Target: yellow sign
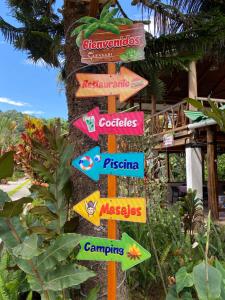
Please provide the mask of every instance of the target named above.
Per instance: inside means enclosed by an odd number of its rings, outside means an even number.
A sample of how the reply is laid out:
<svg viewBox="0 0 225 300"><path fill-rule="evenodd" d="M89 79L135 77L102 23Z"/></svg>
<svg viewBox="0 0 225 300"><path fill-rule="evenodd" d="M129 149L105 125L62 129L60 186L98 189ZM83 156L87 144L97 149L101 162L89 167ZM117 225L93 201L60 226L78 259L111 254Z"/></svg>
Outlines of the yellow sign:
<svg viewBox="0 0 225 300"><path fill-rule="evenodd" d="M100 219L114 220L134 222L146 223L146 200L143 198L100 198L100 193L101 192L97 191L92 194L77 204L73 207L74 211L81 215L85 219L97 226L100 226Z"/></svg>

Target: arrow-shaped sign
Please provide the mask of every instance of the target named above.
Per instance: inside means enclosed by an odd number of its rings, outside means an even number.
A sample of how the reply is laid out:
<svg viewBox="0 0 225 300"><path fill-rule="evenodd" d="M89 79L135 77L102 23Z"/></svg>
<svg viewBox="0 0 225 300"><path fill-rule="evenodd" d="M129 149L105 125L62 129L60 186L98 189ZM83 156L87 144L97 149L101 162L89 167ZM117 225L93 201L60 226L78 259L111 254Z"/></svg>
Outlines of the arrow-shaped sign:
<svg viewBox="0 0 225 300"><path fill-rule="evenodd" d="M90 150L72 161L72 165L95 181L98 181L100 174L107 174L119 176L135 177L144 178L144 153L139 152L119 153L100 153L100 147L95 147Z"/></svg>
<svg viewBox="0 0 225 300"><path fill-rule="evenodd" d="M146 200L143 198L100 198L100 192L96 191L86 198L81 201L73 207L74 211L79 214L87 220L97 226L100 226L100 219L116 220L134 222L146 223Z"/></svg>
<svg viewBox="0 0 225 300"><path fill-rule="evenodd" d="M104 238L88 237L80 242L81 249L80 250L77 257L78 260L84 260L105 261L114 261L122 263L122 270L125 271L138 264L146 260L151 257L151 254L139 244L126 234L126 233L122 233L122 240L111 240Z"/></svg>
<svg viewBox="0 0 225 300"><path fill-rule="evenodd" d="M90 111L81 118L75 121L73 125L79 129L84 133L94 140L98 141L99 134L107 134L128 135L144 135L144 112L133 112L109 114L102 114L100 115L98 106Z"/></svg>
<svg viewBox="0 0 225 300"><path fill-rule="evenodd" d="M80 98L97 97L115 95L119 95L120 102L124 102L129 98L134 95L148 85L148 81L135 73L124 67L121 67L120 74L103 74L81 73L77 73L76 77L80 85L80 86L76 94L76 97Z"/></svg>

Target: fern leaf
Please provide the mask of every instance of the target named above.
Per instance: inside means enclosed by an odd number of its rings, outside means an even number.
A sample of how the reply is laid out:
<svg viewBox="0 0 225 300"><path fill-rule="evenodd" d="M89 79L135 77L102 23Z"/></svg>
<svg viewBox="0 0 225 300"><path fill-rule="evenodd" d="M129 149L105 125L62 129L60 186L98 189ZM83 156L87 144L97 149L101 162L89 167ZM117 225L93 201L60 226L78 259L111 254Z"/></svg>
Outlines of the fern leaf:
<svg viewBox="0 0 225 300"><path fill-rule="evenodd" d="M1 274L0 275L0 295L2 299L3 300L10 300L10 295L9 295L5 286L5 283L3 278Z"/></svg>

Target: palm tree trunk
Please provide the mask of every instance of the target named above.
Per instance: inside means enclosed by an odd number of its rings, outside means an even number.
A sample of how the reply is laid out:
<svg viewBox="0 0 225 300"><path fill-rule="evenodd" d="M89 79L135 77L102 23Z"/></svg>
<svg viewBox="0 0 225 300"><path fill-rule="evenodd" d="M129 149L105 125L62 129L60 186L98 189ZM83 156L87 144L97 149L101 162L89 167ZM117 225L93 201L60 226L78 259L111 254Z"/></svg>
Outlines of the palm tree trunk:
<svg viewBox="0 0 225 300"><path fill-rule="evenodd" d="M79 50L75 44L75 39L70 37L71 29L74 28L74 22L78 19L83 16L89 15L90 6L87 2L88 1L66 0L64 2L64 19L65 41L65 48L64 50L66 63L65 67L66 85L66 94L68 106L68 118L70 122L92 109L96 106L100 106L100 109L105 110L106 108L106 101L103 97L101 100L88 99L82 100L76 99L75 92L76 94L77 84L75 78L76 73L82 66ZM102 196L106 196L106 178L99 183L95 183L85 175L74 169L73 176L72 175L74 194L74 203L78 202L95 191L100 189ZM88 283L83 286L83 293L86 295L89 289L97 285L101 287L99 299L107 299L107 267L106 263L96 262L82 263L95 271L97 275L94 279L88 281ZM71 125L70 128L70 139L74 146L74 157L78 156L87 151L97 144L91 140L78 130ZM81 218L80 219L78 232L85 235L105 237L107 229L104 223L100 228L97 228L90 223ZM118 299L126 299L124 285L123 283L118 290ZM106 138L102 138L98 144L102 145L101 150L106 152ZM118 285L122 280L122 273L119 271L119 276ZM79 71L81 72L85 72L85 68ZM79 300L79 297L74 298Z"/></svg>

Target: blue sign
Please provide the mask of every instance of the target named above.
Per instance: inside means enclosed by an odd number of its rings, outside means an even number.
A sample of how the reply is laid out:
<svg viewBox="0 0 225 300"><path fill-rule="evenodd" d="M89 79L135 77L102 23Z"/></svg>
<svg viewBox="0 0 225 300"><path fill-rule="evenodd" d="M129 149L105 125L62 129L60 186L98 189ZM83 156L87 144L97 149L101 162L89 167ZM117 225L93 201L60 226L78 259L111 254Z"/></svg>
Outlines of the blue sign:
<svg viewBox="0 0 225 300"><path fill-rule="evenodd" d="M79 170L95 181L98 181L100 174L107 174L119 176L133 177L144 178L144 153L139 152L121 153L100 153L100 147L95 147L90 150L72 161L72 165Z"/></svg>

